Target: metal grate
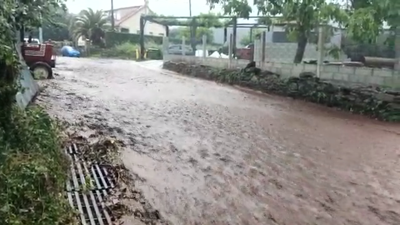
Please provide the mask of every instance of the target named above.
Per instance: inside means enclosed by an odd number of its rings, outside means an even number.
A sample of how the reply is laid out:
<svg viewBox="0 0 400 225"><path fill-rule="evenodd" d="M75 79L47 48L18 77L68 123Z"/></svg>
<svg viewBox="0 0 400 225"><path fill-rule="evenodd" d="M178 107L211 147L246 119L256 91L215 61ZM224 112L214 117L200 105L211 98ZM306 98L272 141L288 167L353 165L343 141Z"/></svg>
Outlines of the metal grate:
<svg viewBox="0 0 400 225"><path fill-rule="evenodd" d="M70 155L75 155L79 153L80 152L78 146L75 144L74 144L70 145L70 146L66 148L67 153Z"/></svg>
<svg viewBox="0 0 400 225"><path fill-rule="evenodd" d="M115 184L113 177L108 173L107 169L97 164L94 164L90 166L85 162L81 161L82 162L70 160L73 162L70 168L70 176L68 181L66 185L67 191L79 191L83 189L98 190L114 188Z"/></svg>
<svg viewBox="0 0 400 225"><path fill-rule="evenodd" d="M71 206L79 211L82 225L111 225L113 220L111 213L104 204L106 197L115 186L115 180L107 170L107 168L100 166L102 165L94 164L90 165L78 156L79 154L79 149L76 144L72 144L70 147L66 148L66 154L70 157L71 161L69 179L66 184L66 187L68 199Z"/></svg>
<svg viewBox="0 0 400 225"><path fill-rule="evenodd" d="M84 188L92 190L99 190L113 188L115 187L115 181L114 179L104 166L94 163L89 166L88 163L78 158L79 148L74 144L65 150L67 154L70 158L72 163L70 167L70 179L68 180L66 185L67 191L78 191Z"/></svg>
<svg viewBox="0 0 400 225"><path fill-rule="evenodd" d="M75 191L71 192L68 192L68 199L70 204L73 208L78 209L80 216L82 225L112 225L113 220L111 216L111 212L105 207L104 202L105 199L108 194L106 190L98 190L94 191L90 191L86 193L79 192Z"/></svg>

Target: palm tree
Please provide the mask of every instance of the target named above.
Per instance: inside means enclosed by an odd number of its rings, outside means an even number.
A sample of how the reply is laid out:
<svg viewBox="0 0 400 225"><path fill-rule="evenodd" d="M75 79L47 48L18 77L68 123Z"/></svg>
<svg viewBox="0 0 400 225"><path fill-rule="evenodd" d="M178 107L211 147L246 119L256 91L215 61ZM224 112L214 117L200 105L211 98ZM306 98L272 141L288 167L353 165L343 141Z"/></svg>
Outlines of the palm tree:
<svg viewBox="0 0 400 225"><path fill-rule="evenodd" d="M78 39L79 37L88 38L94 41L98 41L96 40L101 38L98 36L103 36L104 32L101 32L105 29L107 22L108 24L108 18L107 14L100 10L96 11L90 8L84 10L83 9L75 19L73 23L72 31L75 39Z"/></svg>

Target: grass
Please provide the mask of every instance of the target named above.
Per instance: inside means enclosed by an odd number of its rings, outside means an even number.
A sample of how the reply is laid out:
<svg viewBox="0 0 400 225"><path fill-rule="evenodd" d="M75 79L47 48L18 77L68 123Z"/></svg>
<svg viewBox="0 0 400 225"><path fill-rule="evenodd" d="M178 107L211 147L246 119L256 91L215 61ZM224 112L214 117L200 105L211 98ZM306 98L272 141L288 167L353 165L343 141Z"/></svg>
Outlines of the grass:
<svg viewBox="0 0 400 225"><path fill-rule="evenodd" d="M34 106L24 111L16 107L12 107L9 119L4 117L5 113L2 113L3 118L0 118L0 224L19 225L44 225L67 224L76 224L74 218L73 211L66 200L64 194L68 171L68 161L62 151L62 140L59 125L46 114L44 110L36 106Z"/></svg>

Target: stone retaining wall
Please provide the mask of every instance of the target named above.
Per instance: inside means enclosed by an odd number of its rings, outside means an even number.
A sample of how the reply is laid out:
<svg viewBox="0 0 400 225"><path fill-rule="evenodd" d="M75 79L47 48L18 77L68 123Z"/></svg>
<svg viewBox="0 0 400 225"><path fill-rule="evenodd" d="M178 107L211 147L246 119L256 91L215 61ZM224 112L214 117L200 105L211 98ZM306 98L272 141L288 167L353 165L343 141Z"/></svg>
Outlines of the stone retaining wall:
<svg viewBox="0 0 400 225"><path fill-rule="evenodd" d="M238 85L270 93L304 99L331 107L335 107L362 114L368 115L382 120L391 121L400 121L400 91L384 90L382 88L352 83L337 82L335 81L316 78L314 73L306 72L300 73L295 77L286 78L275 72L266 70L260 71L253 70L249 71L243 71L239 69L224 69L192 63L182 62L164 62L163 68L186 75L230 84L234 85Z"/></svg>
<svg viewBox="0 0 400 225"><path fill-rule="evenodd" d="M359 68L342 66L326 65L322 67L320 78L345 82L355 82L370 85L375 85L384 86L400 90L400 72L388 69L370 68L361 67ZM220 58L203 58L191 56L169 55L164 55L164 61L185 62L192 64L198 64L221 68L235 68L239 67L241 68L245 67L248 62L247 60L232 60ZM257 62L257 67L266 70L272 71L279 74L283 77L295 77L304 72L311 72L316 73L317 69L317 65L303 64L299 64L276 62Z"/></svg>

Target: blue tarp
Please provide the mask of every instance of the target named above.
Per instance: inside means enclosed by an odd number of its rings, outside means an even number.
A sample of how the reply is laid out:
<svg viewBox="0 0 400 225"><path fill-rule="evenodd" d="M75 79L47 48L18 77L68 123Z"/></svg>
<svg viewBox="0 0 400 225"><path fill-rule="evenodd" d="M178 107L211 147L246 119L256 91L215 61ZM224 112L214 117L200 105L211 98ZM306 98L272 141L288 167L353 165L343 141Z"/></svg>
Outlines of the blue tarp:
<svg viewBox="0 0 400 225"><path fill-rule="evenodd" d="M70 46L63 46L61 49L62 56L76 57L80 57L80 52L72 47Z"/></svg>

